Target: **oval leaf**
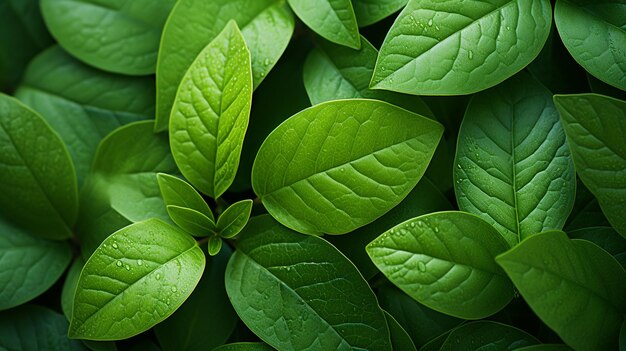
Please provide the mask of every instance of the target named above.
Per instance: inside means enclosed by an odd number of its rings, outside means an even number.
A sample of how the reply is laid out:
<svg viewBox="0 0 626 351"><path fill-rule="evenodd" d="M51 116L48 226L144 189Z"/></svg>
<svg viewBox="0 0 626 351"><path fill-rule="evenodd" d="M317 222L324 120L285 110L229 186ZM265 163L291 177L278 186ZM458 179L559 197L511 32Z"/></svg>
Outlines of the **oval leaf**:
<svg viewBox="0 0 626 351"><path fill-rule="evenodd" d="M468 107L459 132L454 172L456 196L460 209L477 215L497 228L511 246L532 234L552 229L562 229L574 204L576 183L574 167L559 118L552 101L552 94L528 74L522 73L496 87L475 96Z"/></svg>
<svg viewBox="0 0 626 351"><path fill-rule="evenodd" d="M239 26L251 53L251 61L255 88L260 84L278 60L290 41L294 28L294 17L284 0L210 0L178 0L164 28L157 66L157 112L155 130L160 131L167 129L169 123L170 111L175 100L176 90L189 67L197 56L220 32L229 19L234 19ZM219 14L219 20L212 16L206 14Z"/></svg>
<svg viewBox="0 0 626 351"><path fill-rule="evenodd" d="M181 81L172 110L170 122L170 142L174 158L182 174L200 191L214 198L219 197L233 182L239 162L243 141L248 124L252 97L252 79L250 61L250 55L243 37L235 22L231 21L224 29L199 55Z"/></svg>
<svg viewBox="0 0 626 351"><path fill-rule="evenodd" d="M30 233L38 235L44 238L57 240L69 238L78 212L78 195L76 174L69 154L61 139L39 115L15 99L0 93L0 166L0 207L3 216L21 226Z"/></svg>
<svg viewBox="0 0 626 351"><path fill-rule="evenodd" d="M589 227L570 231L566 234L572 239L583 239L594 243L613 256L622 266L626 268L626 240L616 231L611 227Z"/></svg>
<svg viewBox="0 0 626 351"><path fill-rule="evenodd" d="M109 236L89 259L82 270L76 290L72 318L69 333L70 337L92 340L117 340L131 337L149 329L169 316L187 299L200 279L205 265L204 255L193 238L157 219L150 219L124 228Z"/></svg>
<svg viewBox="0 0 626 351"><path fill-rule="evenodd" d="M537 315L569 345L576 349L587 350L607 350L616 348L620 329L626 309L626 271L607 253L592 243L582 240L570 240L563 232L553 231L539 234L530 237L511 250L497 257L496 261L503 267L523 297Z"/></svg>
<svg viewBox="0 0 626 351"><path fill-rule="evenodd" d="M598 200L602 210L611 224L622 236L626 237L626 217L623 212L626 207L626 138L626 102L597 94L583 94L579 95L555 95L554 100L559 111L578 176Z"/></svg>
<svg viewBox="0 0 626 351"><path fill-rule="evenodd" d="M129 2L105 2L90 0L41 0L41 9L48 28L61 45L74 56L95 67L108 71L132 75L143 75L155 72L157 54L162 28L175 0L136 0Z"/></svg>
<svg viewBox="0 0 626 351"><path fill-rule="evenodd" d="M550 0L489 0L468 4L463 0L434 1L430 0L411 0L395 21L382 46L371 83L372 88L389 90L417 95L457 95L474 93L496 85L519 71L527 65L539 54L549 34L552 15Z"/></svg>
<svg viewBox="0 0 626 351"><path fill-rule="evenodd" d="M231 238L235 236L244 228L250 217L253 201L251 200L243 200L233 204L226 209L220 216L217 223L217 230L222 238Z"/></svg>
<svg viewBox="0 0 626 351"><path fill-rule="evenodd" d="M173 222L188 233L194 236L203 237L213 234L216 230L216 226L213 220L209 218L202 213L190 208L170 205L167 208L168 213Z"/></svg>
<svg viewBox="0 0 626 351"><path fill-rule="evenodd" d="M626 53L624 49L626 42L626 30L624 26L624 18L626 18L626 9L622 1L601 0L597 1L571 0L557 0L554 15L557 27L562 40L568 50L577 62L598 79L626 91Z"/></svg>
<svg viewBox="0 0 626 351"><path fill-rule="evenodd" d="M289 4L298 17L309 27L319 35L332 42L355 49L360 49L360 39L356 17L350 0L321 0L312 2L307 0L288 0Z"/></svg>
<svg viewBox="0 0 626 351"><path fill-rule="evenodd" d="M437 311L465 319L478 319L487 317L497 312L507 305L513 296L513 286L507 277L494 260L497 255L507 250L508 245L495 229L478 217L467 213L450 211L425 215L404 222L391 229L369 244L366 249L371 259L389 280L417 301Z"/></svg>
<svg viewBox="0 0 626 351"><path fill-rule="evenodd" d="M213 221L214 221L214 216L208 205L202 197L190 184L179 178L163 173L158 173L157 178L158 182L165 204L169 206L175 206L188 208L200 212Z"/></svg>
<svg viewBox="0 0 626 351"><path fill-rule="evenodd" d="M361 27L367 26L376 23L398 11L407 4L408 0L378 0L374 1L366 0L352 0L353 5L358 24Z"/></svg>
<svg viewBox="0 0 626 351"><path fill-rule="evenodd" d="M286 226L305 234L344 234L373 221L398 204L420 180L442 135L443 129L439 123L380 101L355 99L332 101L316 105L293 116L276 128L267 138L259 150L253 166L252 177L253 189L262 200L269 213Z"/></svg>
<svg viewBox="0 0 626 351"><path fill-rule="evenodd" d="M263 340L279 350L302 350L311 347L319 349L338 350L366 349L371 351L384 350L390 351L389 336L384 315L367 283L352 264L330 244L318 237L300 235L282 226L266 215L253 218L243 232L242 239L237 242L237 250L231 258L226 271L226 290L237 313L250 329Z"/></svg>
<svg viewBox="0 0 626 351"><path fill-rule="evenodd" d="M470 351L486 349L499 350L517 350L518 348L530 345L539 344L539 340L527 333L514 327L490 321L478 321L463 325L453 330L440 348L441 351Z"/></svg>

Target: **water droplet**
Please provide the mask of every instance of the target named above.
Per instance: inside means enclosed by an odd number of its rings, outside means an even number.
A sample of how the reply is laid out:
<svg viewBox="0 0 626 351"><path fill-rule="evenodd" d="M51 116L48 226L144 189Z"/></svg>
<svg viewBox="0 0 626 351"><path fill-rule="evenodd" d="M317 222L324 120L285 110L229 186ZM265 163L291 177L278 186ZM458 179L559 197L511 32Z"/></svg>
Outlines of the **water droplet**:
<svg viewBox="0 0 626 351"><path fill-rule="evenodd" d="M433 21L431 18L428 22L428 26L432 26L433 25Z"/></svg>
<svg viewBox="0 0 626 351"><path fill-rule="evenodd" d="M420 272L425 272L426 270L426 266L423 262L419 261L421 262L418 262L418 268Z"/></svg>
<svg viewBox="0 0 626 351"><path fill-rule="evenodd" d="M435 233L438 233L439 231L439 227L435 226L433 229Z"/></svg>
<svg viewBox="0 0 626 351"><path fill-rule="evenodd" d="M411 228L414 228L416 224L414 223L416 222L411 222L410 225Z"/></svg>
<svg viewBox="0 0 626 351"><path fill-rule="evenodd" d="M417 222L417 224L420 228L421 227L424 225L424 222L420 220L420 221Z"/></svg>
<svg viewBox="0 0 626 351"><path fill-rule="evenodd" d="M172 286L171 291L175 293L176 291L177 293L177 287L176 286Z"/></svg>
<svg viewBox="0 0 626 351"><path fill-rule="evenodd" d="M170 298L166 299L166 304L169 305L170 305L170 299L168 299Z"/></svg>
<svg viewBox="0 0 626 351"><path fill-rule="evenodd" d="M137 262L138 265L141 266L143 265L143 262L140 258Z"/></svg>
<svg viewBox="0 0 626 351"><path fill-rule="evenodd" d="M340 168L340 172L345 172L345 169L344 168Z"/></svg>
<svg viewBox="0 0 626 351"><path fill-rule="evenodd" d="M511 30L511 27L510 26L506 26L506 30Z"/></svg>
<svg viewBox="0 0 626 351"><path fill-rule="evenodd" d="M114 242L112 245L113 248L118 249L118 247L117 243Z"/></svg>
<svg viewBox="0 0 626 351"><path fill-rule="evenodd" d="M460 170L462 168L461 164L458 164L457 166Z"/></svg>
<svg viewBox="0 0 626 351"><path fill-rule="evenodd" d="M159 273L156 274L156 279L159 280L161 279L161 274Z"/></svg>
<svg viewBox="0 0 626 351"><path fill-rule="evenodd" d="M264 61L264 65L267 66L271 63L270 62L269 58L266 58Z"/></svg>
<svg viewBox="0 0 626 351"><path fill-rule="evenodd" d="M265 76L265 72L261 72L260 74L262 78L263 77Z"/></svg>
<svg viewBox="0 0 626 351"><path fill-rule="evenodd" d="M106 242L105 244L104 242L103 247L106 248L107 246Z"/></svg>
<svg viewBox="0 0 626 351"><path fill-rule="evenodd" d="M116 264L118 267L122 267L123 263L121 261L117 261Z"/></svg>
<svg viewBox="0 0 626 351"><path fill-rule="evenodd" d="M125 268L126 270L130 270L130 266L127 264L126 263Z"/></svg>
<svg viewBox="0 0 626 351"><path fill-rule="evenodd" d="M437 24L435 27L435 30L439 31L440 29L440 28Z"/></svg>
<svg viewBox="0 0 626 351"><path fill-rule="evenodd" d="M474 51L470 50L468 52L468 57L471 61L473 58L473 52Z"/></svg>

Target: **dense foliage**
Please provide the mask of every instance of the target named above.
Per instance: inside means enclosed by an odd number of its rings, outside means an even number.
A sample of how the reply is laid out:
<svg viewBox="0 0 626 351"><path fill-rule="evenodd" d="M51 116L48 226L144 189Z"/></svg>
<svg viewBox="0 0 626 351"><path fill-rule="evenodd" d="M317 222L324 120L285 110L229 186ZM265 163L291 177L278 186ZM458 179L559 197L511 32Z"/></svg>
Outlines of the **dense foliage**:
<svg viewBox="0 0 626 351"><path fill-rule="evenodd" d="M0 0L0 199L0 350L213 350L217 351L292 350L615 350L626 351L626 53L626 0L19 0Z"/></svg>

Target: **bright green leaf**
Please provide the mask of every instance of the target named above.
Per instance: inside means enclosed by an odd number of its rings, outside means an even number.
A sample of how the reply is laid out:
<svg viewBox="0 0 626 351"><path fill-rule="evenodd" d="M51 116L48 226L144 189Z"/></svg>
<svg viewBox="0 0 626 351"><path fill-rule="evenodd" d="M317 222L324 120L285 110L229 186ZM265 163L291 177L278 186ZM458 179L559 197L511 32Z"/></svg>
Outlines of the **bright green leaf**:
<svg viewBox="0 0 626 351"><path fill-rule="evenodd" d="M456 196L460 209L477 215L496 227L511 246L533 234L548 230L562 228L574 204L576 183L574 167L557 111L552 102L552 94L528 74L522 73L491 89L475 96L468 107L459 132L454 172Z"/></svg>
<svg viewBox="0 0 626 351"><path fill-rule="evenodd" d="M626 217L623 212L626 207L626 137L626 102L596 94L581 94L579 95L555 95L554 100L560 113L563 126L576 168L577 173L582 181L598 200L602 210L611 224L622 236L626 237Z"/></svg>
<svg viewBox="0 0 626 351"><path fill-rule="evenodd" d="M158 173L157 178L162 195L166 205L170 205L188 208L200 212L214 222L214 216L208 205L199 193L189 184L183 180L177 177L162 173Z"/></svg>
<svg viewBox="0 0 626 351"><path fill-rule="evenodd" d="M213 235L209 237L208 242L208 252L210 256L216 256L220 251L222 247L222 239L215 235Z"/></svg>
<svg viewBox="0 0 626 351"><path fill-rule="evenodd" d="M0 219L0 310L11 308L31 300L49 289L61 276L71 261L72 253L69 245L65 242L47 240L35 237L12 225L2 218Z"/></svg>
<svg viewBox="0 0 626 351"><path fill-rule="evenodd" d="M279 350L300 350L312 347L317 349L340 350L366 349L371 351L384 350L390 351L389 334L384 316L372 291L355 267L334 247L319 237L301 235L282 226L268 215L251 219L237 243L237 250L231 258L226 271L226 290L235 310L249 328L263 340Z"/></svg>
<svg viewBox="0 0 626 351"><path fill-rule="evenodd" d="M427 0L411 0L395 21L382 46L371 83L372 88L421 95L459 95L477 92L496 85L519 71L531 62L539 54L549 34L552 15L550 0L491 0L467 3L463 0L435 1Z"/></svg>
<svg viewBox="0 0 626 351"><path fill-rule="evenodd" d="M217 230L222 238L231 238L235 236L244 228L250 217L253 201L251 200L242 200L231 205L221 214L217 222Z"/></svg>
<svg viewBox="0 0 626 351"><path fill-rule="evenodd" d="M437 311L465 319L478 319L490 316L505 307L513 296L513 287L506 275L494 261L495 256L507 250L508 246L506 242L493 227L478 217L464 212L447 211L429 214L406 221L389 230L370 243L366 249L373 262L389 280L417 301Z"/></svg>
<svg viewBox="0 0 626 351"><path fill-rule="evenodd" d="M230 21L224 29L199 55L183 78L175 99L170 120L170 142L175 161L183 175L200 191L214 198L224 193L233 181L238 167L243 141L248 124L252 97L252 79L250 61L250 55L243 37L234 21Z"/></svg>
<svg viewBox="0 0 626 351"><path fill-rule="evenodd" d="M168 213L173 222L188 233L194 236L203 237L213 234L216 230L216 226L214 221L203 214L191 208L169 205L167 208Z"/></svg>
<svg viewBox="0 0 626 351"><path fill-rule="evenodd" d="M511 326L489 321L477 321L460 326L451 332L442 346L440 351L470 351L486 349L512 351L522 347L540 343L537 339L531 335L521 330Z"/></svg>
<svg viewBox="0 0 626 351"><path fill-rule="evenodd" d="M310 28L318 34L328 40L335 43L355 49L360 49L360 39L357 22L351 1L349 0L320 0L316 1L302 0L288 0L289 4L298 17Z"/></svg>
<svg viewBox="0 0 626 351"><path fill-rule="evenodd" d="M175 0L157 0L109 1L105 2L94 0L41 0L42 13L49 29L60 44L74 56L91 65L106 71L132 75L142 75L154 73L162 28Z"/></svg>
<svg viewBox="0 0 626 351"><path fill-rule="evenodd" d="M533 311L569 345L578 350L607 350L616 347L619 332L626 309L626 271L607 253L594 244L584 240L571 240L561 231L549 231L529 237L513 249L497 257L496 261L502 266Z"/></svg>
<svg viewBox="0 0 626 351"><path fill-rule="evenodd" d="M163 32L157 68L157 112L155 128L158 132L167 129L171 109L175 99L176 90L189 67L200 52L219 34L230 19L235 19L246 41L251 57L252 70L255 89L276 63L287 46L294 29L294 17L284 0L178 0L171 13ZM218 16L206 14L220 14Z"/></svg>
<svg viewBox="0 0 626 351"><path fill-rule="evenodd" d="M557 0L554 14L555 20L561 39L575 60L589 72L599 79L620 89L626 90L626 44L626 31L625 27L626 9L622 0L598 0L594 1L582 0Z"/></svg>
<svg viewBox="0 0 626 351"><path fill-rule="evenodd" d="M407 4L408 0L352 0L352 3L357 21L359 26L362 27L376 23L398 11Z"/></svg>
<svg viewBox="0 0 626 351"><path fill-rule="evenodd" d="M373 221L401 202L423 175L443 132L441 125L436 122L380 101L355 99L332 101L316 105L293 116L283 123L270 134L259 150L253 167L252 178L254 191L262 200L269 213L283 224L302 233L313 234L327 233L334 234L344 234Z"/></svg>
<svg viewBox="0 0 626 351"><path fill-rule="evenodd" d="M402 327L394 318L392 315L385 311L384 310L385 316L390 333L391 344L392 346L392 350L397 350L416 351L416 348L411 339L407 333Z"/></svg>
<svg viewBox="0 0 626 351"><path fill-rule="evenodd" d="M166 318L176 310L191 293L200 279L205 266L204 255L193 238L157 219L151 219L133 224L114 233L107 238L87 261L81 273L76 291L72 318L69 333L70 337L92 340L116 340L131 337L149 329Z"/></svg>
<svg viewBox="0 0 626 351"><path fill-rule="evenodd" d="M65 146L60 138L38 114L15 99L0 93L0 195L0 209L4 217L23 227L27 232L49 239L61 240L72 236L72 229L78 213L78 197L77 182L73 164Z"/></svg>

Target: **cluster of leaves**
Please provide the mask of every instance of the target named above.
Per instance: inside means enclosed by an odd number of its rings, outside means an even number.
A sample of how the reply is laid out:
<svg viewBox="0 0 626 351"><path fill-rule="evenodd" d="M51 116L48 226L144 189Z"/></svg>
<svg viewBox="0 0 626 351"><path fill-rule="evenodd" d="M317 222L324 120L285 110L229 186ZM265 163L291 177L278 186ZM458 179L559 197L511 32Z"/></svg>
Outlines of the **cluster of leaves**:
<svg viewBox="0 0 626 351"><path fill-rule="evenodd" d="M0 87L14 96L0 95L0 349L17 350L354 350L626 350L626 123L626 3L622 0L314 0L0 0Z"/></svg>

